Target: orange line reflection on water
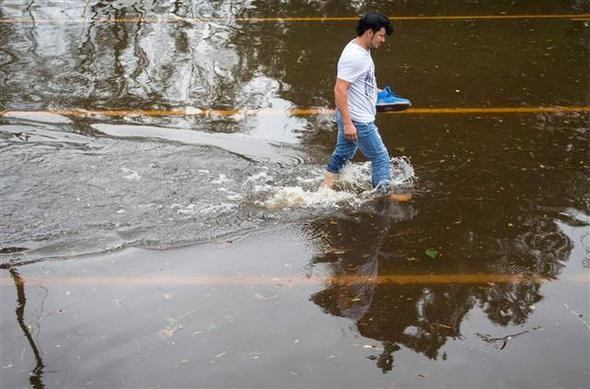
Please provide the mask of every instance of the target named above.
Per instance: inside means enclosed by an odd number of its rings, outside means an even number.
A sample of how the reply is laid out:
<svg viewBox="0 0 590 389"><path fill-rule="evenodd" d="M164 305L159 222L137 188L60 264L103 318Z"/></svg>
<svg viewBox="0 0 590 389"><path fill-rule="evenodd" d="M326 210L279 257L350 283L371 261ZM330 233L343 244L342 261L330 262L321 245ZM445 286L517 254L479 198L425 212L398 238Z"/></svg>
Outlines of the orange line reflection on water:
<svg viewBox="0 0 590 389"><path fill-rule="evenodd" d="M124 18L102 19L34 19L22 18L0 19L0 23L9 24L25 23L34 24L44 23L42 24L94 23L157 23L164 24L188 22L189 23L194 23L225 22L230 21L248 23L275 22L326 22L357 21L359 16L349 16L345 17L252 17L218 18L214 17L208 18L161 17ZM503 20L526 19L569 19L578 20L590 17L590 14L518 14L514 15L451 15L413 16L388 16L392 21L435 21L439 20L443 21L448 20Z"/></svg>
<svg viewBox="0 0 590 389"><path fill-rule="evenodd" d="M410 275L382 275L374 277L347 276L323 277L316 276L308 277L236 276L126 276L104 277L23 277L23 283L30 285L66 285L70 286L109 285L141 286L160 285L191 285L195 286L210 285L240 286L259 285L293 286L302 285L341 284L393 284L404 285L427 284L492 284L501 283L520 284L541 283L551 281L537 275L511 274L414 274ZM590 275L575 275L560 280L581 283L590 283ZM6 277L0 277L0 285L5 286L13 285L13 280Z"/></svg>
<svg viewBox="0 0 590 389"><path fill-rule="evenodd" d="M181 109L157 110L84 110L80 109L66 110L26 111L0 111L0 116L8 114L31 114L35 115L54 114L79 117L92 116L109 116L113 117L140 116L156 117L161 116L195 116L199 117L249 115L268 115L277 114L281 115L308 116L332 114L334 109L322 108L295 108L293 109L218 109L209 109L205 110L195 109L191 110ZM577 112L590 112L590 106L563 107L559 106L546 106L544 107L481 107L415 108L411 108L404 111L394 112L385 112L385 114L403 114L407 115L428 114L499 114L522 113L554 113Z"/></svg>

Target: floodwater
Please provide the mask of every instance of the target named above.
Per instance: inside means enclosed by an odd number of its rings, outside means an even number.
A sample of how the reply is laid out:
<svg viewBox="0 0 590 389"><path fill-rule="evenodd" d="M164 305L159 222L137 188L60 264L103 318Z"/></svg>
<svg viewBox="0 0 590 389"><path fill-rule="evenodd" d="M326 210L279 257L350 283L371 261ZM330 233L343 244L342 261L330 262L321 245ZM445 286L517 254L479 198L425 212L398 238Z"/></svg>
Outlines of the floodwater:
<svg viewBox="0 0 590 389"><path fill-rule="evenodd" d="M590 105L590 5L585 1L434 1L382 2L225 0L209 1L4 1L0 3L0 181L1 338L0 387L590 387L590 203L588 134ZM414 103L411 111L378 115L376 122L393 159L395 191L413 194L410 203L385 202L369 189L369 164L360 156L343 172L337 191L316 191L335 138L332 91L338 54L354 34L356 16L374 8L392 17L396 32L373 54L379 85L387 84Z"/></svg>

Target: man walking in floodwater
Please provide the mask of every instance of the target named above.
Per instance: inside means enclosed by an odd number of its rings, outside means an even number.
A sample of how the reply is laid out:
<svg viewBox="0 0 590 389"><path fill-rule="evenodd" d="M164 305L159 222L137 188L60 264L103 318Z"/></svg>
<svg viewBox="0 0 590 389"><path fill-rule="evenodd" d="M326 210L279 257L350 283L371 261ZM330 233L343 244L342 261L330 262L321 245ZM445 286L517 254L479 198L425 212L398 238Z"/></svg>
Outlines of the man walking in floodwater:
<svg viewBox="0 0 590 389"><path fill-rule="evenodd" d="M383 142L375 124L376 104L378 91L375 76L375 67L369 50L378 48L385 40L386 35L392 35L393 27L388 17L376 12L370 12L360 18L357 25L357 37L348 43L342 52L338 62L336 83L334 88L336 111L336 120L338 127L336 146L327 167L321 187L332 188L338 175L346 162L352 159L358 148L371 162L371 179L373 187L383 191L388 190L391 182L391 165L389 153ZM397 201L409 201L409 196L403 195L391 194L390 199Z"/></svg>

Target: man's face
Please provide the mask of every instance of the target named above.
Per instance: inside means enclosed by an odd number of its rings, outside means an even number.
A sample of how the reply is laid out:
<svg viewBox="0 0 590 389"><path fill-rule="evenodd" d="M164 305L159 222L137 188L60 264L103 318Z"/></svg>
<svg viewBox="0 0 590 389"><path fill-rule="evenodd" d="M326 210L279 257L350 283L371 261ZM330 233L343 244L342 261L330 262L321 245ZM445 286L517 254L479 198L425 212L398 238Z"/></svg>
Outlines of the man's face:
<svg viewBox="0 0 590 389"><path fill-rule="evenodd" d="M379 47L384 41L385 43L386 35L386 28L382 28L376 32L372 33L374 32L371 29L370 32L372 35L370 43L370 47L371 49L375 49Z"/></svg>

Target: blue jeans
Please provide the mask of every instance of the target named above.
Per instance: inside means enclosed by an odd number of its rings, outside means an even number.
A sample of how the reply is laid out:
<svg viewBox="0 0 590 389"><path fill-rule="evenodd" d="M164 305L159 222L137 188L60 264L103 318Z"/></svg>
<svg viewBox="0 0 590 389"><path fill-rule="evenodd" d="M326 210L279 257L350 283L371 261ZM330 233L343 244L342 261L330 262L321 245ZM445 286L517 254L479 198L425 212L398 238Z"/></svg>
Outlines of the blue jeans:
<svg viewBox="0 0 590 389"><path fill-rule="evenodd" d="M391 165L389 153L382 140L377 128L373 122L369 123L363 123L352 121L357 130L357 142L347 141L344 136L344 126L340 114L336 110L336 121L338 128L337 140L335 148L330 160L326 168L328 172L338 174L346 163L353 158L358 148L361 152L371 163L371 177L373 188L379 187L384 190L388 189L391 179Z"/></svg>

